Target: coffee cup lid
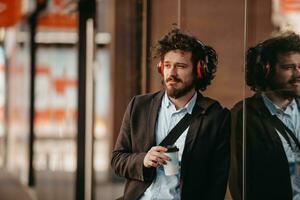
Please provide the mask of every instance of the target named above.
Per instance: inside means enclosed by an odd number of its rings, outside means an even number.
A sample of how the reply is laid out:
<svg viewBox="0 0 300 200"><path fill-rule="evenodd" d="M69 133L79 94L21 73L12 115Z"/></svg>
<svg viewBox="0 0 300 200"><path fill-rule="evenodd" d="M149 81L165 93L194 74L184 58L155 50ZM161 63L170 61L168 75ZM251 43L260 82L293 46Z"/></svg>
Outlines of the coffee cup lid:
<svg viewBox="0 0 300 200"><path fill-rule="evenodd" d="M176 152L180 150L176 147L178 146L173 145L175 146L167 146L167 150L168 148L167 152Z"/></svg>

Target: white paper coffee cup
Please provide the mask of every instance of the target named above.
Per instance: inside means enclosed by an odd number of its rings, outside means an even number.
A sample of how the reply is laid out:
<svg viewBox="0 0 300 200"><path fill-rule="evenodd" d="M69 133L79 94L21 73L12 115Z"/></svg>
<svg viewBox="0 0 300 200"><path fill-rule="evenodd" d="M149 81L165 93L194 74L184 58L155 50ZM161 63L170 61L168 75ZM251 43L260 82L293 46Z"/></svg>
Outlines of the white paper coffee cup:
<svg viewBox="0 0 300 200"><path fill-rule="evenodd" d="M169 147L167 152L163 153L171 159L170 161L166 161L166 164L162 165L164 166L164 171L166 176L169 176L174 175L179 173L179 168L178 153L179 149L175 146L176 147Z"/></svg>

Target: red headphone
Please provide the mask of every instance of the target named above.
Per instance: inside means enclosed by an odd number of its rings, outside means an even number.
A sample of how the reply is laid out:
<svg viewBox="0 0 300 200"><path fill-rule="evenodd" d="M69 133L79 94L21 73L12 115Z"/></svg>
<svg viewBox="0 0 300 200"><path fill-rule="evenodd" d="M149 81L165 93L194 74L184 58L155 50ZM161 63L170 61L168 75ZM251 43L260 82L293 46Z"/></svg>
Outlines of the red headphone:
<svg viewBox="0 0 300 200"><path fill-rule="evenodd" d="M207 71L207 66L206 62L202 61L204 60L199 60L197 63L197 69L196 71L197 79L202 79L205 75ZM164 65L162 61L160 61L157 65L157 69L159 73L163 76L164 74Z"/></svg>
<svg viewBox="0 0 300 200"><path fill-rule="evenodd" d="M264 75L265 79L266 78L269 76L270 72L270 68L271 68L269 63L265 64L267 65L263 65Z"/></svg>

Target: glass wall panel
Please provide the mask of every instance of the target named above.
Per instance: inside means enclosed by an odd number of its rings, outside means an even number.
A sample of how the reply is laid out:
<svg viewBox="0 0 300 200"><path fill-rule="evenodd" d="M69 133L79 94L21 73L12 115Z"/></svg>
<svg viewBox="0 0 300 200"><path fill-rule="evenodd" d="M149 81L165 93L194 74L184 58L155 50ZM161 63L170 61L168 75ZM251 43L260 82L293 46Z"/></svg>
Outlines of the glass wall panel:
<svg viewBox="0 0 300 200"><path fill-rule="evenodd" d="M300 20L299 1L279 0L269 0L267 1L248 1L247 14L247 38L245 44L247 52L245 62L245 90L243 105L240 109L235 108L234 113L240 112L235 119L236 126L232 127L237 140L236 143L240 142L242 148L239 149L242 156L241 162L237 165L240 171L237 173L242 181L241 187L235 194L240 193L244 199L272 199L280 197L282 199L296 199L300 197L299 183L298 162L299 148L297 144L300 138L299 136L300 132L299 119L300 114L298 101L300 92L299 82L300 44L300 39L299 35L294 35L290 32L300 33ZM243 137L239 138L236 136L243 131Z"/></svg>
<svg viewBox="0 0 300 200"><path fill-rule="evenodd" d="M6 88L5 79L5 65L6 65L5 61L5 57L4 50L2 45L0 45L0 168L3 167L4 167L5 160L6 138L5 140L6 136L5 127L6 126L5 121L5 96L6 98L5 90L6 92L5 86Z"/></svg>
<svg viewBox="0 0 300 200"><path fill-rule="evenodd" d="M260 184L259 188L269 185L260 181L256 182L253 186L253 180L263 180L269 179L261 169L271 169L274 166L264 166L264 161L273 159L267 155L265 151L268 147L267 143L264 144L264 140L270 140L264 137L264 127L259 120L264 116L256 114L263 112L263 108L256 109L254 112L253 107L258 106L258 102L252 102L257 97L252 97L255 91L251 91L251 85L253 81L259 79L263 76L258 74L259 70L254 63L260 59L260 56L255 57L256 50L251 52L251 56L249 58L249 48L270 37L273 29L271 14L272 5L270 0L266 1L245 1L245 24L242 50L241 61L241 68L244 76L238 76L241 81L239 92L240 91L242 95L233 102L231 110L232 121L231 125L231 165L229 182L231 195L235 199L261 199L276 198L272 196L256 195L261 192L255 194L252 189ZM277 189L273 188L272 191Z"/></svg>

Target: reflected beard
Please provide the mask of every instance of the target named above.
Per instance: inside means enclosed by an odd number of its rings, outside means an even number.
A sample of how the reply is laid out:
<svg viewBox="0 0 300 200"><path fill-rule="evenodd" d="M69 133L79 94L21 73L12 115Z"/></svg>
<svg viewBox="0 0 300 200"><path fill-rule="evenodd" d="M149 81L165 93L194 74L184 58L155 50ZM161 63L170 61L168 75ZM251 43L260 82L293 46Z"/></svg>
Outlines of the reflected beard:
<svg viewBox="0 0 300 200"><path fill-rule="evenodd" d="M287 98L300 98L300 90L294 91L296 90L284 90L281 92L282 96L283 96Z"/></svg>
<svg viewBox="0 0 300 200"><path fill-rule="evenodd" d="M300 92L296 92L291 90L283 89L279 90L275 90L274 92L281 96L282 97L287 99L294 98L299 98L300 96Z"/></svg>
<svg viewBox="0 0 300 200"><path fill-rule="evenodd" d="M291 80L286 83L279 83L275 81L271 81L270 86L271 90L281 96L285 98L299 98L300 96L300 88L293 88L288 86L288 84L292 84L297 80Z"/></svg>

